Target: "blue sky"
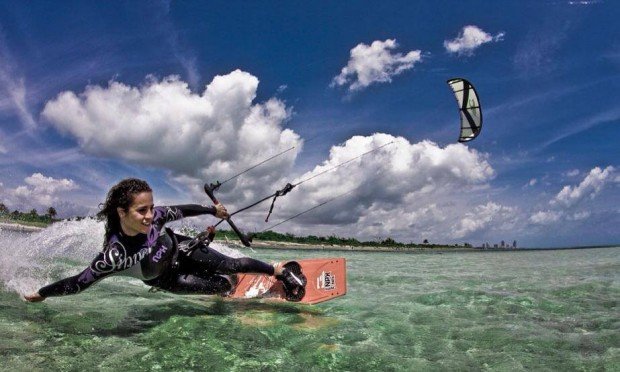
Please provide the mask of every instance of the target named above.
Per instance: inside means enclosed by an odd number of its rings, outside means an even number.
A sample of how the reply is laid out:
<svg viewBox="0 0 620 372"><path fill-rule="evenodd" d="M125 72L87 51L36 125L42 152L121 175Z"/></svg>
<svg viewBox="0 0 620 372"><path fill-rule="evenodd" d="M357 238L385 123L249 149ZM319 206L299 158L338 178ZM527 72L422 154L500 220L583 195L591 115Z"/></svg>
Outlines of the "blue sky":
<svg viewBox="0 0 620 372"><path fill-rule="evenodd" d="M201 184L225 179L291 146L295 149L221 187L220 199L233 211L281 188L288 182L301 180L386 143L395 143L304 184L278 201L270 222L275 223L341 194L339 198L276 229L297 234L353 236L363 239L393 238L405 242L480 243L518 240L520 246L557 246L619 243L620 216L620 109L617 103L620 86L620 6L615 1L514 1L250 2L0 2L0 199L12 209L43 211L53 205L62 216L93 214L110 186L126 176L142 177L152 183L157 203L206 203ZM459 119L456 104L445 80L464 76L476 86L483 106L484 126L481 136L466 145L457 144ZM270 227L263 221L269 204L238 216L237 223L251 231Z"/></svg>

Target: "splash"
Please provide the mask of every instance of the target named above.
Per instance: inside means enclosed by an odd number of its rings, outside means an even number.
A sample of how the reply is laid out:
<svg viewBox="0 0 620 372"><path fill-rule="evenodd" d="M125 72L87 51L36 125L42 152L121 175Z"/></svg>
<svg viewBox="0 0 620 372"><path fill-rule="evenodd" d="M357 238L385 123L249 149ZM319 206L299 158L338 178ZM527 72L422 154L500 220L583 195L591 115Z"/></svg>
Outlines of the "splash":
<svg viewBox="0 0 620 372"><path fill-rule="evenodd" d="M104 232L104 223L93 218L88 218L80 220L68 220L55 223L38 232L26 233L0 229L0 289L16 292L20 294L32 292L45 285L63 278L75 275L85 268L102 248ZM221 243L213 242L211 247L231 257L244 257L242 253Z"/></svg>
<svg viewBox="0 0 620 372"><path fill-rule="evenodd" d="M27 233L11 231L4 229L0 230L0 282L5 290L14 291L18 293L29 293L48 283L59 279L65 276L75 275L80 266L85 266L102 246L104 229L103 223L90 218L77 221L72 220L57 222L38 232Z"/></svg>

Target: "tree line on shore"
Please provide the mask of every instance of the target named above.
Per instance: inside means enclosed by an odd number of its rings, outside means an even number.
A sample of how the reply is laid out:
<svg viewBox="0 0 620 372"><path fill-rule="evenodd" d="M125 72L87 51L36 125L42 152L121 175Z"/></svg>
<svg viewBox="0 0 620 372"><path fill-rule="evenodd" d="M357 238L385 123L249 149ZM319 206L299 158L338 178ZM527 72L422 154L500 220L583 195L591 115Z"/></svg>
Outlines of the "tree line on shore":
<svg viewBox="0 0 620 372"><path fill-rule="evenodd" d="M429 243L425 238L422 243L405 243L399 242L390 237L369 241L361 241L357 239L340 237L334 235L326 236L317 236L313 235L305 236L297 236L290 233L280 233L269 230L262 232L252 233L252 238L257 240L304 244L311 245L334 245L358 247L364 246L371 247L412 248L428 248L459 247L470 248L473 246L469 243L449 245ZM56 221L57 212L54 207L49 207L44 215L40 215L35 208L28 212L23 212L16 210L12 211L4 204L0 202L0 220L22 223L44 227ZM218 236L226 239L233 240L237 239L235 232L231 230L218 230ZM193 236L197 232L190 229L183 232Z"/></svg>
<svg viewBox="0 0 620 372"><path fill-rule="evenodd" d="M22 212L18 210L10 211L8 207L4 203L0 203L0 220L18 222L33 225L42 226L46 226L51 223L56 221L57 212L54 207L49 207L43 215L39 214L36 209L33 209L28 212Z"/></svg>
<svg viewBox="0 0 620 372"><path fill-rule="evenodd" d="M456 244L452 245L440 244L435 244L429 243L426 239L421 243L404 243L396 241L390 237L373 241L363 241L353 238L347 238L331 235L326 237L313 235L305 236L298 236L288 233L283 234L269 230L270 231L259 232L251 234L252 238L257 240L283 242L288 243L296 243L312 245L333 245L359 247L365 246L370 247L411 248L436 248L455 247L472 248L472 245L468 243L461 245ZM237 236L235 232L231 230L217 230L218 237L223 237L230 240L236 240Z"/></svg>

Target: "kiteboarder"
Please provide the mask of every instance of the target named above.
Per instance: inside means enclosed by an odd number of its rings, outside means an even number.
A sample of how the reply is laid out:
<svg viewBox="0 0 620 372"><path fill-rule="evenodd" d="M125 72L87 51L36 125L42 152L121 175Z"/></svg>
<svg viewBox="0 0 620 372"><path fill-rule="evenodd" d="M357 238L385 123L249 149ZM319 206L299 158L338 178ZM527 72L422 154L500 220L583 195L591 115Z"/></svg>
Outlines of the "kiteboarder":
<svg viewBox="0 0 620 372"><path fill-rule="evenodd" d="M191 205L161 206L154 207L152 190L146 181L133 178L121 180L109 190L106 200L97 216L105 221L105 232L103 248L88 267L78 274L43 287L36 292L24 295L24 299L31 302L44 301L47 297L67 295L79 293L100 280L111 275L121 275L135 277L156 288L179 294L226 294L234 288L234 273L257 273L276 276L287 290L293 291L305 283L289 270L281 266L269 264L249 257L233 258L220 253L204 244L200 244L192 250L180 249L180 242L191 239L175 233L164 224L186 217L209 214L221 219L227 219L229 214L224 206L218 203L212 206Z"/></svg>

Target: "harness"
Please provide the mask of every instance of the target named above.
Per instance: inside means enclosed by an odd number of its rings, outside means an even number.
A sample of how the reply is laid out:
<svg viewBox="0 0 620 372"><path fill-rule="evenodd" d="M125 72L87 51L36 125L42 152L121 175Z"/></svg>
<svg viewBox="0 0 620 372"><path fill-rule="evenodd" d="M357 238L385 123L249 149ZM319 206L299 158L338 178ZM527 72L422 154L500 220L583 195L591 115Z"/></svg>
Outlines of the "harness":
<svg viewBox="0 0 620 372"><path fill-rule="evenodd" d="M215 229L212 227L208 227L206 231L203 231L196 235L196 237L179 242L175 233L170 228L166 227L164 228L173 241L174 251L172 262L172 268L175 269L179 266L179 260L181 253L185 257L189 257L193 251L197 249L201 245L208 247L213 240L215 235Z"/></svg>

